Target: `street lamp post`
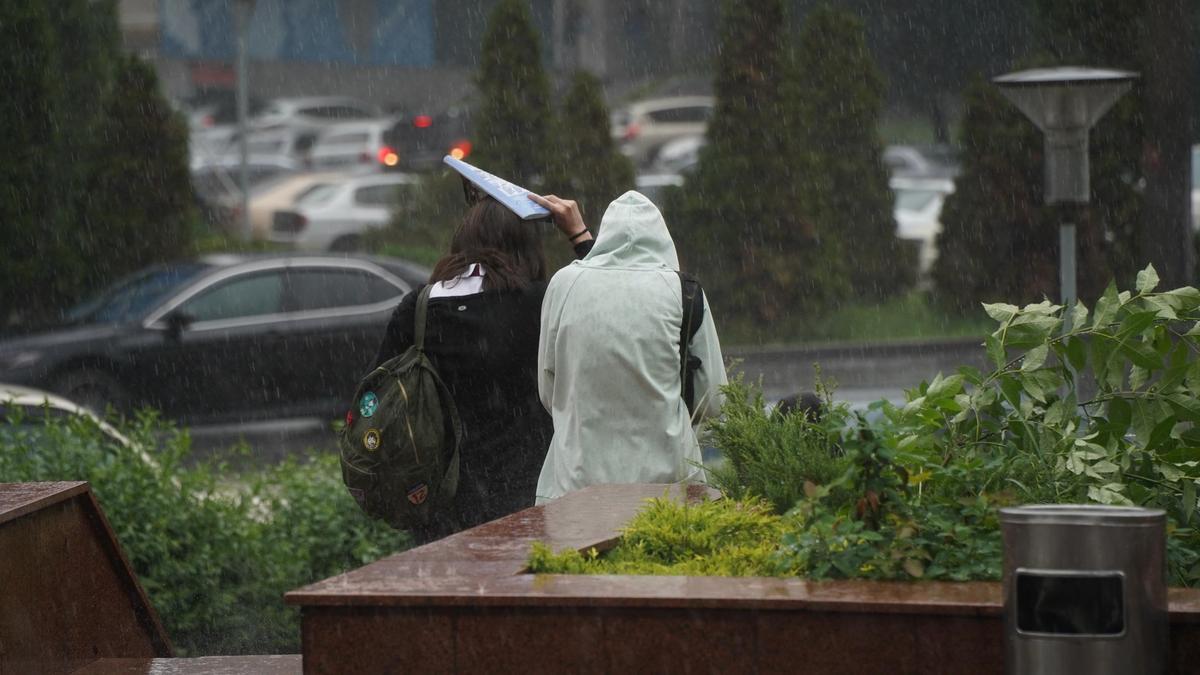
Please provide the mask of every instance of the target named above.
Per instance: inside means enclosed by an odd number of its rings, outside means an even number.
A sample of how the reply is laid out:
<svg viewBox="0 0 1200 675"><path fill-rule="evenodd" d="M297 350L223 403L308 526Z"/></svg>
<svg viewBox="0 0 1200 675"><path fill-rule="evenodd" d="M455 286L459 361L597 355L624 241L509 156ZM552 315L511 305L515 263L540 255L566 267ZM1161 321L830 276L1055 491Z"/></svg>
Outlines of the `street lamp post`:
<svg viewBox="0 0 1200 675"><path fill-rule="evenodd" d="M1127 71L1074 67L1060 67L1020 71L997 77L993 80L1007 98L1043 131L1045 146L1045 200L1047 204L1088 204L1090 196L1088 138L1090 129L1130 87L1137 74ZM1064 333L1071 330L1071 311L1076 301L1075 223L1067 221L1060 224L1060 294L1064 308Z"/></svg>
<svg viewBox="0 0 1200 675"><path fill-rule="evenodd" d="M248 113L248 92L246 50L246 33L256 0L234 0L232 6L236 31L236 98L239 160L239 187L241 194L241 215L242 235L246 241L250 241L253 235L249 210L249 185L247 123Z"/></svg>

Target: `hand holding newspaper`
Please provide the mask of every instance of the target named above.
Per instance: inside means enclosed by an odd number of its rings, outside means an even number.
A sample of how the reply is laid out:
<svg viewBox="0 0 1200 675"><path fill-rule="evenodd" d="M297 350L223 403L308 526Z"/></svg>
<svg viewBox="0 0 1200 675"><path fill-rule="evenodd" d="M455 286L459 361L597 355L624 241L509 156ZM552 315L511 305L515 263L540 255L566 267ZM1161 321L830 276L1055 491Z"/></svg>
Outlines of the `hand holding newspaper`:
<svg viewBox="0 0 1200 675"><path fill-rule="evenodd" d="M530 191L465 162L447 155L443 161L473 185L495 199L524 220L548 219L551 215L549 210L529 199Z"/></svg>

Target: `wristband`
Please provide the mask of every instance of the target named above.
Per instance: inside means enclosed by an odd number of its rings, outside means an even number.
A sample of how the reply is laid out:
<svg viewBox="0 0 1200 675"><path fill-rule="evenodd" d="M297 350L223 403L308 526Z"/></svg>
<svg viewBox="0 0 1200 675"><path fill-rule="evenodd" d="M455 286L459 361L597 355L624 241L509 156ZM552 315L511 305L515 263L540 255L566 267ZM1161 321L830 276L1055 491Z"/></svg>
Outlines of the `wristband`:
<svg viewBox="0 0 1200 675"><path fill-rule="evenodd" d="M575 243L577 239L578 239L584 235L590 233L589 229L585 225L585 228L581 231L575 235L569 237L569 243Z"/></svg>

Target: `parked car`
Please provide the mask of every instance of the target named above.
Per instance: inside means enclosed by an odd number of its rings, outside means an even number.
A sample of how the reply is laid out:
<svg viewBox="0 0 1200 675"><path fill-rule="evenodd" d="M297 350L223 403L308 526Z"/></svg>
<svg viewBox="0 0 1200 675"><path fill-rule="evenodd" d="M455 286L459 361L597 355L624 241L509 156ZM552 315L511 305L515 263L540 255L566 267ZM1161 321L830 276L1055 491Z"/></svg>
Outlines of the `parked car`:
<svg viewBox="0 0 1200 675"><path fill-rule="evenodd" d="M611 132L614 139L621 143L621 150L639 164L647 164L651 162L660 147L667 142L682 136L703 136L715 105L714 99L709 96L683 96L640 101L614 111L611 116Z"/></svg>
<svg viewBox="0 0 1200 675"><path fill-rule="evenodd" d="M184 423L339 415L359 379L371 365L392 310L406 292L428 278L428 270L404 261L390 258L281 255L218 255L148 268L118 282L66 313L61 323L47 331L0 341L0 381L51 390L95 411L111 405L122 411L148 405Z"/></svg>
<svg viewBox="0 0 1200 675"><path fill-rule="evenodd" d="M914 241L918 247L918 274L921 279L928 275L937 256L936 240L942 229L940 214L946 197L954 192L953 180L932 178L905 178L899 177L889 180L895 199L894 215L897 223L897 237L903 240Z"/></svg>
<svg viewBox="0 0 1200 675"><path fill-rule="evenodd" d="M302 164L306 164L312 147L322 132L323 127L306 124L292 124L252 130L247 136L247 154L255 156L287 156ZM239 135L234 133L227 144L223 153L226 157L237 157L239 152Z"/></svg>
<svg viewBox="0 0 1200 675"><path fill-rule="evenodd" d="M458 159L466 159L472 150L469 132L471 121L471 110L464 106L454 106L438 115L418 114L404 116L397 120L385 134L384 143L394 150L398 157L395 166L385 168L400 170L425 170L440 166L444 156L450 155Z"/></svg>
<svg viewBox="0 0 1200 675"><path fill-rule="evenodd" d="M237 103L236 94L233 89L215 89L194 96L187 100L185 104L190 129L207 129L236 124L237 118ZM248 116L253 117L260 114L264 107L263 101L251 95L247 101Z"/></svg>
<svg viewBox="0 0 1200 675"><path fill-rule="evenodd" d="M663 144L656 154L650 168L657 173L681 174L691 172L699 164L700 154L707 141L706 137L702 135L691 135L680 137Z"/></svg>
<svg viewBox="0 0 1200 675"><path fill-rule="evenodd" d="M270 237L271 241L310 251L353 251L362 249L363 235L369 231L386 226L397 210L408 208L419 182L417 176L401 173L361 174L337 183L332 183L310 191L296 200L292 208L275 212Z"/></svg>
<svg viewBox="0 0 1200 675"><path fill-rule="evenodd" d="M951 148L944 146L889 145L883 151L882 160L892 176L907 178L952 178L958 175L959 169L957 155Z"/></svg>
<svg viewBox="0 0 1200 675"><path fill-rule="evenodd" d="M257 186L251 193L249 204L252 238L264 241L269 238L275 211L291 208L297 199L312 191L319 190L324 186L346 180L350 175L343 172L315 172L309 173L284 174ZM240 203L231 211L234 218L240 213Z"/></svg>
<svg viewBox="0 0 1200 675"><path fill-rule="evenodd" d="M217 227L236 229L237 212L241 207L240 160L236 157L224 156L207 160L193 160L191 170L191 183L202 215L208 223ZM281 176L296 173L302 166L292 158L281 155L251 156L247 158L248 187L252 191L258 186Z"/></svg>
<svg viewBox="0 0 1200 675"><path fill-rule="evenodd" d="M660 209L664 208L666 192L670 189L682 187L685 181L682 175L670 173L656 173L654 174L639 174L635 180L635 188L652 202Z"/></svg>
<svg viewBox="0 0 1200 675"><path fill-rule="evenodd" d="M0 438L6 429L10 430L16 427L27 428L41 425L46 418L56 420L78 417L85 418L89 423L94 424L101 433L114 443L133 448L132 442L114 428L91 411L61 396L48 392L28 387L5 383L0 383ZM147 455L145 458L148 463L154 463Z"/></svg>
<svg viewBox="0 0 1200 675"><path fill-rule="evenodd" d="M380 117L382 113L378 107L354 98L334 96L311 97L279 98L271 100L253 121L255 127L269 127L274 125L303 123L312 124L329 124L357 120L364 120Z"/></svg>
<svg viewBox="0 0 1200 675"><path fill-rule="evenodd" d="M397 166L400 160L398 153L385 141L385 136L394 124L394 120L386 119L331 125L324 130L311 147L308 158L309 166L316 170L349 169L358 167L379 169Z"/></svg>

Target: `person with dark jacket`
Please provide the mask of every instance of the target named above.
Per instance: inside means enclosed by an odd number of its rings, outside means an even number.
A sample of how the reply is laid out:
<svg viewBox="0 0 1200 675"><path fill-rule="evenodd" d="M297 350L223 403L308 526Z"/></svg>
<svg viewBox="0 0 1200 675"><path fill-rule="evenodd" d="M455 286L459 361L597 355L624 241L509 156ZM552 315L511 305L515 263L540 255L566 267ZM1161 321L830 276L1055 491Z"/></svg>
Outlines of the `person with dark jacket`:
<svg viewBox="0 0 1200 675"><path fill-rule="evenodd" d="M472 205L454 236L449 252L433 267L424 349L455 400L465 432L457 494L450 510L438 513L433 523L415 536L424 543L532 506L538 477L553 433L551 418L539 401L536 371L541 304L547 285L547 272L538 225L523 220L489 196ZM393 313L376 360L376 366L404 352L413 342L416 301L420 288L408 293ZM553 222L572 244L576 257L586 256L593 242L575 203L548 196L541 201L558 207Z"/></svg>

